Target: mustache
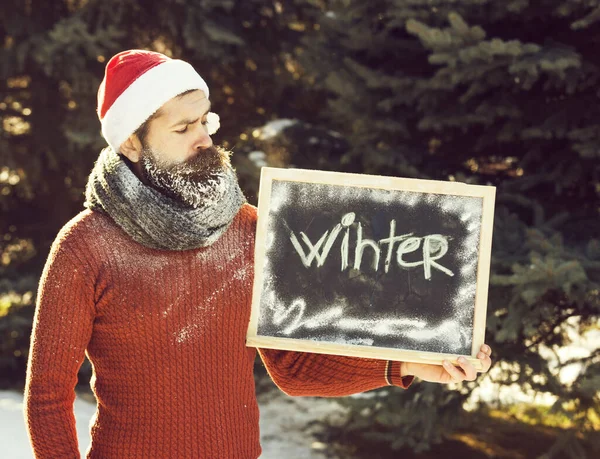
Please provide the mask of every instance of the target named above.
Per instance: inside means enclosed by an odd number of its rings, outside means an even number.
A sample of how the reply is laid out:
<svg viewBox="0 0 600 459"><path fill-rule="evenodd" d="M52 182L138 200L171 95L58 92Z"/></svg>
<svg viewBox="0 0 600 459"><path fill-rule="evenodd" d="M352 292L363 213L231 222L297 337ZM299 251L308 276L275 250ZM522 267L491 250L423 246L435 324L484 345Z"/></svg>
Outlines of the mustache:
<svg viewBox="0 0 600 459"><path fill-rule="evenodd" d="M220 146L211 145L210 147L200 150L192 157L180 163L168 166L161 163L149 149L146 153L147 162L154 163L157 173L183 177L194 180L198 180L210 178L223 172L226 168L231 167L231 159L232 152Z"/></svg>
<svg viewBox="0 0 600 459"><path fill-rule="evenodd" d="M217 169L218 170L222 169L225 166L229 165L232 152L220 146L213 145L202 150L198 151L196 155L182 164L189 167L197 172L199 172L203 170L208 171Z"/></svg>

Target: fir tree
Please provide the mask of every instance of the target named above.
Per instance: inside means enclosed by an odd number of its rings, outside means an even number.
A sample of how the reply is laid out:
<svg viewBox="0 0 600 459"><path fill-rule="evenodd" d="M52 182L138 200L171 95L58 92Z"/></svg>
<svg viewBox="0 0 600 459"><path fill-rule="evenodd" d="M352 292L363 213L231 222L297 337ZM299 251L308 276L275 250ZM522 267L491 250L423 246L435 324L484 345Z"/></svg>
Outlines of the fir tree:
<svg viewBox="0 0 600 459"><path fill-rule="evenodd" d="M495 351L493 359L500 370L499 384L515 382L524 388L557 396L553 410L565 411L578 431L590 433L600 400L600 350L579 361L583 367L573 384L561 384L557 372L570 362L560 362L560 368L551 367L546 356L570 341L566 329L574 323L579 333L598 325L600 268L598 207L600 203L600 108L598 103L600 71L597 48L600 37L600 9L595 1L530 1L454 0L369 1L337 0L321 20L319 33L304 40L306 47L300 57L308 82L324 93L328 103L324 116L349 138L352 147L344 159L348 170L375 174L416 177L496 185L497 191L491 285L489 296L486 340ZM456 415L477 381L454 391L440 385L419 384L408 391L390 391L366 417L358 414L374 400L346 400L353 408L352 422L347 427L400 448L406 445L422 450L456 427ZM570 431L550 450L553 456L567 452L576 456L579 446Z"/></svg>

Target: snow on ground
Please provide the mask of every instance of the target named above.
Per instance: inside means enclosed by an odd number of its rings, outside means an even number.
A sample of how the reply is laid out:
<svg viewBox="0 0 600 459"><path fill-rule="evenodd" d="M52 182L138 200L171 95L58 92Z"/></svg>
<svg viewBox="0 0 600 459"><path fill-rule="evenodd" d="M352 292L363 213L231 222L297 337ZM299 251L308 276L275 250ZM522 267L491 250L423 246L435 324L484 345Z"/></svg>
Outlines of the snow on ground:
<svg viewBox="0 0 600 459"><path fill-rule="evenodd" d="M8 459L32 459L33 455L31 449L25 426L23 414L23 394L15 391L0 391L0 434L1 456ZM80 450L84 452L90 442L88 427L89 422L96 409L96 405L82 399L78 396L75 401L74 408L76 419L76 426L79 438Z"/></svg>
<svg viewBox="0 0 600 459"><path fill-rule="evenodd" d="M323 459L323 455L319 453L320 444L314 440L306 426L311 422L322 418L341 409L336 403L328 399L297 397L289 397L280 392L272 392L265 396L258 396L261 414L260 424L263 453L260 459ZM1 457L9 459L33 459L23 417L23 398L21 393L14 391L0 391L0 433ZM90 420L96 409L96 405L77 396L74 406L80 449L83 458L90 441L88 429Z"/></svg>

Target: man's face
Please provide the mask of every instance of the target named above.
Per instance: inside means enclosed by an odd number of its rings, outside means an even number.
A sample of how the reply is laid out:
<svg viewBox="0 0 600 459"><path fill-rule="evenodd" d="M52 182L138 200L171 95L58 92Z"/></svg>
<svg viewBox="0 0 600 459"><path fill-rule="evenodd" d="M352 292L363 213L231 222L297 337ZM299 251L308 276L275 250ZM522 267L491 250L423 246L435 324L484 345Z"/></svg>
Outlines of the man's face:
<svg viewBox="0 0 600 459"><path fill-rule="evenodd" d="M171 197L194 207L219 199L224 191L225 170L230 167L230 152L214 146L208 133L207 118L211 105L202 91L198 90L179 97L174 98L161 107L159 116L150 122L146 138L142 140L142 148L140 160L142 173L153 186Z"/></svg>

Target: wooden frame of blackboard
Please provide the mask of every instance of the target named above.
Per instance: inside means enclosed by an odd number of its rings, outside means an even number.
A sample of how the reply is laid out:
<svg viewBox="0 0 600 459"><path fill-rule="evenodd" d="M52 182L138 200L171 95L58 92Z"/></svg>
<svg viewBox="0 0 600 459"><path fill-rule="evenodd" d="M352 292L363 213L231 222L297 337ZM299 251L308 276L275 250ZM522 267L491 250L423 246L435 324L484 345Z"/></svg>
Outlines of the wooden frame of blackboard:
<svg viewBox="0 0 600 459"><path fill-rule="evenodd" d="M495 186L469 185L462 183L359 174L299 169L289 169L262 167L261 174L258 207L258 216L255 245L254 278L251 315L247 333L246 345L252 347L321 353L369 358L433 364L439 365L445 359L456 365L458 357L465 357L477 371L483 371L481 361L476 356L485 340L485 331L493 223ZM347 344L258 335L259 306L263 281L262 263L266 253L266 239L272 182L281 181L339 185L347 186L473 197L482 198L482 214L479 246L471 355L430 352L363 345Z"/></svg>

